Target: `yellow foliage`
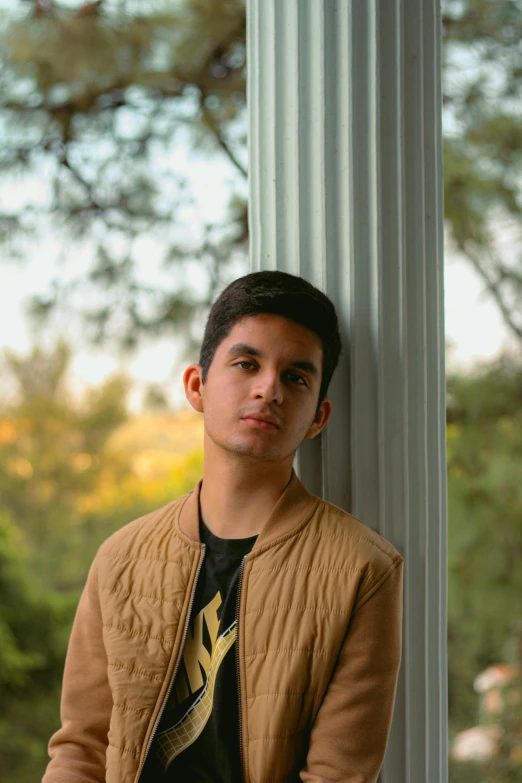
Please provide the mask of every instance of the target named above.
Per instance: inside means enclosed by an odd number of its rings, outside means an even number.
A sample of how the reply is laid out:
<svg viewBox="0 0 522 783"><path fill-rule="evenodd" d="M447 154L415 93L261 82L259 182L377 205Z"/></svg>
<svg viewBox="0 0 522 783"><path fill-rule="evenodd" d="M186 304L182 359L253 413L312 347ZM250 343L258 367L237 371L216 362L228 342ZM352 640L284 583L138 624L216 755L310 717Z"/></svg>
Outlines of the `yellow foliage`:
<svg viewBox="0 0 522 783"><path fill-rule="evenodd" d="M460 433L460 429L458 425L454 423L448 423L446 429L446 437L448 441L455 439Z"/></svg>
<svg viewBox="0 0 522 783"><path fill-rule="evenodd" d="M19 432L25 435L29 435L33 433L35 429L35 423L30 418L26 417L17 418L16 424Z"/></svg>
<svg viewBox="0 0 522 783"><path fill-rule="evenodd" d="M26 459L19 457L13 457L8 459L6 463L7 472L24 479L28 479L32 477L33 473L33 468L30 462Z"/></svg>
<svg viewBox="0 0 522 783"><path fill-rule="evenodd" d="M201 415L189 410L182 410L175 413L168 413L144 414L130 420L116 430L111 437L108 444L108 448L127 453L135 453L154 452L170 455L184 455L202 445L203 441L203 420Z"/></svg>
<svg viewBox="0 0 522 783"><path fill-rule="evenodd" d="M12 422L5 419L0 420L0 444L6 444L15 443L17 436L17 432L16 428Z"/></svg>
<svg viewBox="0 0 522 783"><path fill-rule="evenodd" d="M84 471L88 469L92 466L93 460L90 454L84 453L78 453L72 457L71 462L72 466L75 471L79 473Z"/></svg>
<svg viewBox="0 0 522 783"><path fill-rule="evenodd" d="M59 495L59 486L58 488L55 481L41 479L30 484L30 493L31 499L39 504L48 504Z"/></svg>
<svg viewBox="0 0 522 783"><path fill-rule="evenodd" d="M77 510L82 515L101 515L109 517L113 510L145 506L152 510L173 500L189 491L203 473L203 452L201 448L189 454L173 457L159 470L154 462L148 464L147 470L129 473L122 478L117 478L111 468L103 471L95 492L91 492L79 498L77 502Z"/></svg>
<svg viewBox="0 0 522 783"><path fill-rule="evenodd" d="M149 506L151 510L184 494L192 488L203 471L203 418L191 410L183 410L175 413L147 413L130 420L116 430L106 446L107 467L102 472L95 492L89 492L79 500L77 508L81 514L108 515L114 509ZM130 471L124 478L116 477L110 465L114 463L130 465Z"/></svg>

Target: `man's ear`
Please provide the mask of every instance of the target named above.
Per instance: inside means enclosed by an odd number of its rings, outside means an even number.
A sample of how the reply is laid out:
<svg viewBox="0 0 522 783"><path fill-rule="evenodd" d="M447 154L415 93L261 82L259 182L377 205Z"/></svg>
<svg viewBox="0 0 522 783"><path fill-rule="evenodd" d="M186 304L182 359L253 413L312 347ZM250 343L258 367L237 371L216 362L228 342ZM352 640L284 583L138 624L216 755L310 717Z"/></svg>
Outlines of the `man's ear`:
<svg viewBox="0 0 522 783"><path fill-rule="evenodd" d="M329 398L325 398L320 405L313 422L306 435L305 434L305 439L311 439L321 432L330 417L332 410L332 403Z"/></svg>
<svg viewBox="0 0 522 783"><path fill-rule="evenodd" d="M203 413L203 406L202 391L203 387L202 376L202 367L198 364L191 364L185 371L183 375L183 380L186 398L194 409L199 412Z"/></svg>

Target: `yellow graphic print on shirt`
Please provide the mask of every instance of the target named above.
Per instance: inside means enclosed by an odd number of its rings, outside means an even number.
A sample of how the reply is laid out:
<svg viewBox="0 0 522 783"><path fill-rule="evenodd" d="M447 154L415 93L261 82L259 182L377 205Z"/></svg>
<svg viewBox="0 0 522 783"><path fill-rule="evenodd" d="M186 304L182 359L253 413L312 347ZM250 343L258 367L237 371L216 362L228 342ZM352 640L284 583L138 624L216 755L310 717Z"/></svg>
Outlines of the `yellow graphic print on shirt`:
<svg viewBox="0 0 522 783"><path fill-rule="evenodd" d="M226 654L235 642L237 629L235 620L218 638L219 621L217 611L222 601L219 590L213 599L199 612L194 621L194 634L188 631L183 654L183 659L190 687L189 691L182 670L178 671L175 684L177 699L181 701L204 686L196 701L192 703L181 719L172 727L159 734L157 738L159 756L165 771L176 756L193 743L202 732L211 714L216 677L220 666ZM203 644L203 620L205 622L211 642L211 654ZM206 682L201 676L201 666L206 673Z"/></svg>

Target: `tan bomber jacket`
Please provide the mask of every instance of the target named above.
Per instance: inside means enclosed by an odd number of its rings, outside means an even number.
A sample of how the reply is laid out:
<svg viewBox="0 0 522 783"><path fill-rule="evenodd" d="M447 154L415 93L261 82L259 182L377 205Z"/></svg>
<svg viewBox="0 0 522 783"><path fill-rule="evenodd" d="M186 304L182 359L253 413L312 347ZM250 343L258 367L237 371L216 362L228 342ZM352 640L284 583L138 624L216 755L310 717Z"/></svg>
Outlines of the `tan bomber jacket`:
<svg viewBox="0 0 522 783"><path fill-rule="evenodd" d="M401 653L402 621L403 557L385 539L351 515L309 493L294 473L263 527L251 552L244 558L239 593L237 654L240 698L240 742L244 783L374 783L381 767L390 729ZM119 530L103 543L94 560L78 607L71 635L64 673L61 709L62 725L48 743L51 760L41 783L137 783L181 655L193 595L203 556L197 511L202 480L187 495Z"/></svg>

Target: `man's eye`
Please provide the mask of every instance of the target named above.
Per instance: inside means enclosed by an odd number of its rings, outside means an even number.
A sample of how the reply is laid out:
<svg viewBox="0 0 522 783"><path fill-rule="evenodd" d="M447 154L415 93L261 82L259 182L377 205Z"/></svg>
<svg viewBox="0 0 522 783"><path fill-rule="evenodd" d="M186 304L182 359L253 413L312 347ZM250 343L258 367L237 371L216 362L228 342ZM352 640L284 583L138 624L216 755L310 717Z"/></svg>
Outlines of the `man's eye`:
<svg viewBox="0 0 522 783"><path fill-rule="evenodd" d="M294 381L302 384L303 385L307 385L306 381L303 377L296 373L288 373L289 377Z"/></svg>
<svg viewBox="0 0 522 783"><path fill-rule="evenodd" d="M296 373L290 372L286 374L292 383L296 383L299 385L307 385L306 380L300 375ZM246 370L254 367L255 365L251 362L244 360L238 362L234 365Z"/></svg>

